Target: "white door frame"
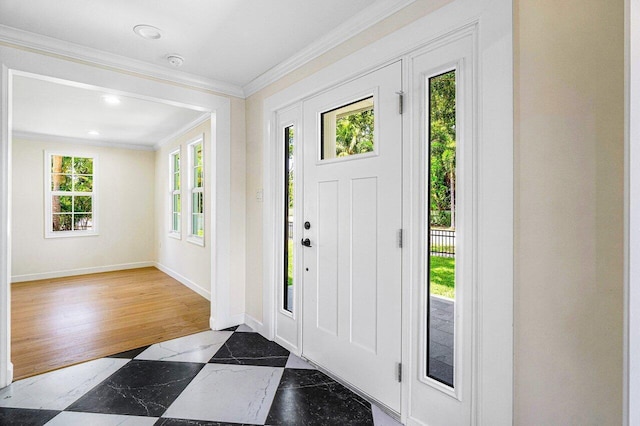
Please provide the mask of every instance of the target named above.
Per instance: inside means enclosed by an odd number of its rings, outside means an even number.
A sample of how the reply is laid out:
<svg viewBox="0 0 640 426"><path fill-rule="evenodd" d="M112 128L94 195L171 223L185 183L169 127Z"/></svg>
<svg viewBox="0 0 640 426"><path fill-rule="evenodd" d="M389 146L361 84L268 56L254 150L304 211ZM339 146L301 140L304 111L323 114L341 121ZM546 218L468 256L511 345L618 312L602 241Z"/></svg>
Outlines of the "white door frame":
<svg viewBox="0 0 640 426"><path fill-rule="evenodd" d="M640 327L640 172L640 97L640 0L625 0L625 153L625 192L624 223L625 227L624 238L624 291L625 295L624 330L624 399L623 424L632 425L640 423L640 335L638 331Z"/></svg>
<svg viewBox="0 0 640 426"><path fill-rule="evenodd" d="M2 83L0 87L0 119L1 123L0 150L0 388L9 385L13 378L13 367L11 363L10 334L11 232L11 110L10 106L12 76L17 73L24 73L73 82L79 86L107 88L120 93L146 99L190 107L211 113L212 154L214 195L210 203L212 213L211 220L212 249L211 258L211 327L218 329L233 325L229 321L230 249L230 100L198 89L188 89L184 87L76 62L6 46L0 46L0 59Z"/></svg>
<svg viewBox="0 0 640 426"><path fill-rule="evenodd" d="M274 184L274 135L276 112L314 95L399 59L406 62L411 52L439 42L443 39L471 25L477 25L477 40L476 49L478 61L477 91L478 181L477 229L478 245L476 308L478 312L474 360L472 418L473 424L502 425L512 424L513 415L513 131L513 31L512 2L508 0L455 0L445 6L265 99L263 106L264 137L263 166L264 197L263 218L263 321L248 318L254 328L269 339L274 339L275 271L273 222ZM418 320L409 316L412 293L411 262L403 259L403 365L411 366L410 326ZM420 424L420 419L408 417L410 390L408 376L419 373L403 367L402 421L411 424ZM404 137L403 174L406 183L412 179L410 138ZM405 184L403 191L404 214L403 223L412 224L411 187ZM410 135L409 120L405 120L404 135ZM407 247L402 258L413 259L413 255ZM414 230L405 225L405 235L412 235Z"/></svg>

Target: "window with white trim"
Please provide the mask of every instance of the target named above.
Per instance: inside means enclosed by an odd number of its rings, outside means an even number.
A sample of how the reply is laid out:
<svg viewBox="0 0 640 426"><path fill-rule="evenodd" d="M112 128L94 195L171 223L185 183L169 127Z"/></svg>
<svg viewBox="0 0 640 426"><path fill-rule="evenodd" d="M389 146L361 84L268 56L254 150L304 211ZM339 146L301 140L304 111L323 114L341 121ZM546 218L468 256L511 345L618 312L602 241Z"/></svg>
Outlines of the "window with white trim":
<svg viewBox="0 0 640 426"><path fill-rule="evenodd" d="M197 244L204 245L204 151L203 146L204 139L202 136L188 145L190 198L189 205L189 236L188 240Z"/></svg>
<svg viewBox="0 0 640 426"><path fill-rule="evenodd" d="M96 157L66 155L57 153L45 152L45 234L46 238L91 235L97 235L96 198L96 183L95 179L96 163Z"/></svg>
<svg viewBox="0 0 640 426"><path fill-rule="evenodd" d="M181 238L181 189L180 156L180 150L178 149L170 153L170 186L171 208L171 221L170 236L177 238Z"/></svg>

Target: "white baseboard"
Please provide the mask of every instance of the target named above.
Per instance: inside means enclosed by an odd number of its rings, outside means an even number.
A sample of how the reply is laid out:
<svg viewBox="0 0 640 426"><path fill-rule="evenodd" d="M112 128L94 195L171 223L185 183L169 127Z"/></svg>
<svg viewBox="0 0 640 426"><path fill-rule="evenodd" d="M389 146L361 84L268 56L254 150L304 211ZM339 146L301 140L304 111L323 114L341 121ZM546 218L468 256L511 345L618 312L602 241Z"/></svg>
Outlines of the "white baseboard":
<svg viewBox="0 0 640 426"><path fill-rule="evenodd" d="M251 328L255 331L264 336L264 327L263 323L257 320L251 316L247 314L244 315L245 319L245 324Z"/></svg>
<svg viewBox="0 0 640 426"><path fill-rule="evenodd" d="M200 295L210 301L211 299L211 293L194 282L185 277L177 272L159 263L155 262L153 266L157 267L161 271L165 273Z"/></svg>
<svg viewBox="0 0 640 426"><path fill-rule="evenodd" d="M14 366L12 362L9 362L7 368L7 380L9 384L13 382L14 372Z"/></svg>
<svg viewBox="0 0 640 426"><path fill-rule="evenodd" d="M156 266L155 262L151 261L147 261L143 262L139 262L94 267L82 268L49 272L41 273L18 275L12 276L11 281L13 283L65 277L114 271Z"/></svg>
<svg viewBox="0 0 640 426"><path fill-rule="evenodd" d="M237 314L229 317L225 319L221 319L220 321L216 322L214 318L210 316L210 328L213 330L222 330L231 327L246 323L245 322L245 313L240 313L242 314Z"/></svg>

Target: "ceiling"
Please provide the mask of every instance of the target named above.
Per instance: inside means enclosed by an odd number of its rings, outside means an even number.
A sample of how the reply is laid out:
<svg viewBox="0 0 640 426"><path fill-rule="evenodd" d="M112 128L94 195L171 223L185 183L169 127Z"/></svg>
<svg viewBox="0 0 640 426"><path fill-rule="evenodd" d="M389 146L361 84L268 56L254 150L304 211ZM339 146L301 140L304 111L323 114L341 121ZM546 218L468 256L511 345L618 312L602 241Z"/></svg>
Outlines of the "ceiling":
<svg viewBox="0 0 640 426"><path fill-rule="evenodd" d="M179 71L243 87L270 69L296 54L314 42L326 36L342 24L350 24L356 32L362 30L358 25L358 17L364 14L366 8L387 6L408 1L388 0L173 0L97 0L91 1L69 0L0 0L0 25L34 33L62 41L174 70L165 59L167 55L176 53L185 58ZM162 37L157 40L142 39L133 32L133 27L139 24L151 25L162 30Z"/></svg>
<svg viewBox="0 0 640 426"><path fill-rule="evenodd" d="M22 136L28 138L48 137L52 136L56 139L94 143L107 143L113 145L125 145L143 149L151 149L160 142L175 135L203 116L203 112L158 102L123 96L118 96L120 103L116 105L108 105L102 97L110 92L106 90L81 88L40 79L15 75L13 89L12 128L15 136ZM99 135L88 134L91 131L98 131Z"/></svg>
<svg viewBox="0 0 640 426"><path fill-rule="evenodd" d="M246 97L414 1L410 0L152 0L28 0L0 0L0 41L147 75L240 97ZM144 148L152 147L201 117L204 113L161 103L126 96L118 106L107 106L100 97L109 90L89 89L25 76L15 78L12 129L18 134L33 136L44 135L92 142L126 144ZM141 38L132 29L141 23L159 28L162 36L156 40ZM167 61L167 55L181 55L185 62L177 69ZM91 130L98 130L100 135L88 135Z"/></svg>

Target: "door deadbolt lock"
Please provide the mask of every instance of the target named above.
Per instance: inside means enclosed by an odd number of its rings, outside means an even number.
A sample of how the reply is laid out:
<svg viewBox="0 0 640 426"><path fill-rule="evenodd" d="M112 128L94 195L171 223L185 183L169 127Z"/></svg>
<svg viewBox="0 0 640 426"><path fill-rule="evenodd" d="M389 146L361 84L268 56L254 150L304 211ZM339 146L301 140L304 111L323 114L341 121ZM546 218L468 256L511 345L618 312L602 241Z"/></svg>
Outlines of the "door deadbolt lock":
<svg viewBox="0 0 640 426"><path fill-rule="evenodd" d="M311 227L311 225L309 221L305 221L307 222L304 222L304 228L305 230L309 230Z"/></svg>

